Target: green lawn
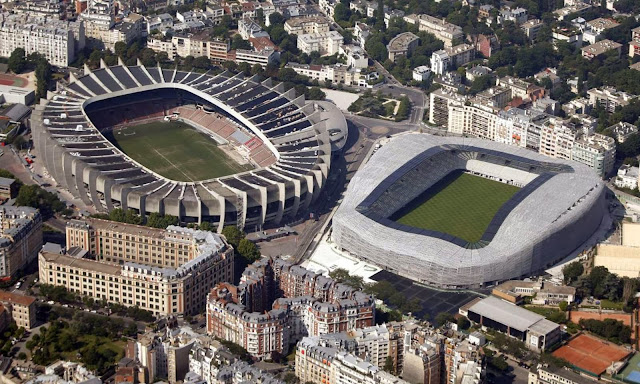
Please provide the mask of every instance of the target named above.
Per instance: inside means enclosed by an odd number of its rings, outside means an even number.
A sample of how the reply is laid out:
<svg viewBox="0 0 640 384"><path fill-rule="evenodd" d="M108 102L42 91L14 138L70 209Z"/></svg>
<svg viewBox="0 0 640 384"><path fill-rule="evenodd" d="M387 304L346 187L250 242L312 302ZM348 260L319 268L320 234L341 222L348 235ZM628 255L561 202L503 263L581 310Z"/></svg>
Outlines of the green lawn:
<svg viewBox="0 0 640 384"><path fill-rule="evenodd" d="M134 160L157 173L172 180L181 181L197 181L229 175L250 169L250 167L241 165L232 160L219 148L214 140L185 123L174 121L169 122L160 121L129 127L113 132L109 132L104 135L120 149Z"/></svg>
<svg viewBox="0 0 640 384"><path fill-rule="evenodd" d="M451 173L430 188L405 207L394 214L391 219L405 225L447 233L471 243L479 241L488 226L500 207L512 197L520 188L458 171Z"/></svg>

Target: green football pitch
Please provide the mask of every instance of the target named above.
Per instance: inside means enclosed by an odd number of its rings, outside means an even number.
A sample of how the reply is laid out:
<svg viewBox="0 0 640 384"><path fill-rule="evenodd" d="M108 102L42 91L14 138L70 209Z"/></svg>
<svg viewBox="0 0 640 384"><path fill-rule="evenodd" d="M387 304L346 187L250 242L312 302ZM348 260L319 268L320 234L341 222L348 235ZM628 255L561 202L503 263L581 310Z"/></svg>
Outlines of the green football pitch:
<svg viewBox="0 0 640 384"><path fill-rule="evenodd" d="M185 123L174 121L158 121L150 123L127 127L113 132L108 132L104 135L120 149L134 160L155 172L167 178L178 181L197 181L220 177L252 169L251 167L241 165L230 158L218 147L216 142L211 138Z"/></svg>
<svg viewBox="0 0 640 384"><path fill-rule="evenodd" d="M481 177L468 174L461 171L451 173L430 188L392 216L391 219L405 225L450 234L471 243L479 241L493 218L502 205L510 199L520 188Z"/></svg>

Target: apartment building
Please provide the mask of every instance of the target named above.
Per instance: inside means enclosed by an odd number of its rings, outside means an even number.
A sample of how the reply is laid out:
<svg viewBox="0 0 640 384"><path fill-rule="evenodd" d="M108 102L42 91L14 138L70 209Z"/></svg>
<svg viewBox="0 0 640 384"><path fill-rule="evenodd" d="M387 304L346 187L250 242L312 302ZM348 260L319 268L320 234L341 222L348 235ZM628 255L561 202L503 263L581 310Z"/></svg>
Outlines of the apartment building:
<svg viewBox="0 0 640 384"><path fill-rule="evenodd" d="M0 56L8 57L17 48L23 48L27 55L34 53L39 53L45 56L52 65L65 67L75 60L75 52L84 46L84 27L82 23L69 22L65 21L29 18L28 14L3 17L0 27Z"/></svg>
<svg viewBox="0 0 640 384"><path fill-rule="evenodd" d="M35 304L36 300L33 296L28 296L5 291L0 291L0 303L7 311L11 319L15 322L18 327L22 327L26 330L31 330L36 324L36 306Z"/></svg>
<svg viewBox="0 0 640 384"><path fill-rule="evenodd" d="M341 332L373 325L374 305L372 297L320 275L289 263L280 259L264 258L249 266L243 273L240 284L236 286L226 283L218 284L209 294L207 302L207 332L215 337L234 342L244 347L253 356L259 359L270 358L276 354L286 354L290 346L304 336Z"/></svg>
<svg viewBox="0 0 640 384"><path fill-rule="evenodd" d="M559 42L563 42L572 45L577 48L579 48L582 46L583 38L583 33L576 28L567 28L569 27L561 28L553 28L552 35L553 40L552 43L556 49Z"/></svg>
<svg viewBox="0 0 640 384"><path fill-rule="evenodd" d="M404 32L392 38L387 45L387 48L389 60L394 61L401 55L407 57L415 50L419 43L419 37L414 34L410 32Z"/></svg>
<svg viewBox="0 0 640 384"><path fill-rule="evenodd" d="M97 0L92 2L78 17L78 20L84 22L86 38L102 41L103 34L109 31L115 24L114 10L111 2L107 0Z"/></svg>
<svg viewBox="0 0 640 384"><path fill-rule="evenodd" d="M500 9L497 20L498 24L502 24L506 21L510 21L516 24L516 25L520 25L527 21L528 13L526 9L520 7L512 8L505 7L505 8Z"/></svg>
<svg viewBox="0 0 640 384"><path fill-rule="evenodd" d="M545 24L539 19L531 19L521 24L520 27L528 38L530 40L535 40L540 30Z"/></svg>
<svg viewBox="0 0 640 384"><path fill-rule="evenodd" d="M450 48L444 48L449 58L451 65L455 68L462 66L470 62L474 59L475 55L475 47L470 44L460 44Z"/></svg>
<svg viewBox="0 0 640 384"><path fill-rule="evenodd" d="M629 56L631 57L635 57L635 56L640 54L640 27L635 27L637 28L632 29L632 37L630 42L629 43Z"/></svg>
<svg viewBox="0 0 640 384"><path fill-rule="evenodd" d="M176 34L168 41L153 38L149 38L147 42L147 47L152 49L157 52L166 52L169 59L174 60L176 56L184 57L189 56L197 57L204 56L210 59L216 64L220 64L228 60L228 54L230 47L230 40L221 38L211 38L206 30L197 34Z"/></svg>
<svg viewBox="0 0 640 384"><path fill-rule="evenodd" d="M551 157L570 160L573 146L580 134L575 125L566 123L567 122L557 119L552 119L541 129L541 137L539 153Z"/></svg>
<svg viewBox="0 0 640 384"><path fill-rule="evenodd" d="M637 96L619 91L612 87L602 87L600 88L593 88L588 90L587 93L590 105L594 107L598 106L602 106L607 112L611 113L615 112L616 108L628 105L631 100Z"/></svg>
<svg viewBox="0 0 640 384"><path fill-rule="evenodd" d="M339 48L345 42L343 37L338 31L330 31L326 32L304 34L298 35L297 42L297 47L303 52L309 54L312 52L317 52L321 55L332 55L339 52Z"/></svg>
<svg viewBox="0 0 640 384"><path fill-rule="evenodd" d="M598 18L593 20L586 22L584 31L583 36L583 40L591 44L601 40L603 35L606 31L614 29L621 25L611 18Z"/></svg>
<svg viewBox="0 0 640 384"><path fill-rule="evenodd" d="M264 67L271 63L274 63L279 57L279 52L270 48L266 48L261 51L256 51L239 49L234 52L230 52L228 59L239 63L245 62L252 66L256 64L260 65Z"/></svg>
<svg viewBox="0 0 640 384"><path fill-rule="evenodd" d="M432 53L430 60L431 70L434 74L442 76L448 71L451 66L451 59L448 54L446 50L439 50Z"/></svg>
<svg viewBox="0 0 640 384"><path fill-rule="evenodd" d="M514 145L533 150L538 152L540 148L540 135L542 128L551 116L545 113L532 110L525 110L518 108L511 108L505 111L499 111L496 123L495 141L505 144Z"/></svg>
<svg viewBox="0 0 640 384"><path fill-rule="evenodd" d="M85 221L73 220L67 224L67 255L42 251L39 256L39 276L42 283L61 286L72 292L128 306L137 306L158 315L184 315L195 314L204 307L207 294L218 282L231 280L233 275L233 251L221 236L213 233L174 226L170 226L163 230L128 224L93 219Z"/></svg>
<svg viewBox="0 0 640 384"><path fill-rule="evenodd" d="M327 65L313 65L293 63L287 63L285 67L294 69L298 74L309 77L309 79L321 82L331 82L337 84L342 84L370 88L372 87L371 82L377 80L379 76L377 72L359 68L350 67L343 64Z"/></svg>
<svg viewBox="0 0 640 384"><path fill-rule="evenodd" d="M582 137L574 143L571 156L572 160L582 163L593 169L600 177L604 178L612 172L615 159L616 149L615 140L608 136L596 133L592 135Z"/></svg>
<svg viewBox="0 0 640 384"><path fill-rule="evenodd" d="M598 41L588 46L581 48L582 56L583 57L590 60L601 55L606 54L613 51L617 55L618 59L621 55L622 44L606 39L604 40Z"/></svg>
<svg viewBox="0 0 640 384"><path fill-rule="evenodd" d="M566 18L570 16L574 17L582 15L594 6L581 1L575 3L553 11L554 16L558 21L562 21L566 19Z"/></svg>
<svg viewBox="0 0 640 384"><path fill-rule="evenodd" d="M320 347L314 338L307 337L298 343L295 368L296 376L303 382L310 382L316 384L324 382L338 383L384 384L407 384L409 383L386 372L367 361L346 352L341 352L334 348Z"/></svg>
<svg viewBox="0 0 640 384"><path fill-rule="evenodd" d="M500 86L496 86L487 89L481 92L476 95L475 100L481 101L484 104L494 107L500 108L504 108L508 103L511 99L511 90L505 87Z"/></svg>
<svg viewBox="0 0 640 384"><path fill-rule="evenodd" d="M449 111L453 107L462 108L468 99L468 98L455 92L440 88L430 93L429 106L429 122L435 125L445 127L450 131L454 131L450 126L459 126L459 124L450 123L450 119L452 112Z"/></svg>
<svg viewBox="0 0 640 384"><path fill-rule="evenodd" d="M421 325L414 321L402 321L383 324L354 331L323 335L303 338L297 345L296 358L296 376L302 381L320 384L324 378L330 383L346 373L341 371L346 368L340 361L362 358L366 359L366 365L370 375L357 378L364 382L384 382L385 378L376 377L376 373L384 368L389 360L393 362L393 368L396 374L408 382L429 384L450 383L480 383L484 364L483 356L478 346L472 344L466 339L448 337L440 331L428 326ZM464 379L468 372L467 366L471 368L472 377Z"/></svg>
<svg viewBox="0 0 640 384"><path fill-rule="evenodd" d="M248 18L243 18L238 21L238 32L243 39L247 40L253 37L269 37L269 34L265 31L263 31L262 27L257 23L253 20Z"/></svg>
<svg viewBox="0 0 640 384"><path fill-rule="evenodd" d="M447 22L443 19L424 14L420 15L411 14L404 17L404 19L408 24L418 25L420 31L424 31L432 34L436 36L436 38L444 42L445 47L453 47L455 42L461 42L464 38L464 34L461 27Z"/></svg>
<svg viewBox="0 0 640 384"><path fill-rule="evenodd" d="M165 380L172 384L184 380L191 367L190 357L195 346L209 346L222 349L221 345L207 336L196 332L189 326L176 327L170 321L168 326L157 331L150 331L138 336L137 340L132 342L132 348L128 348L128 357L137 361L144 372L145 382L153 382Z"/></svg>
<svg viewBox="0 0 640 384"><path fill-rule="evenodd" d="M294 17L285 21L284 28L287 33L298 35L316 33L325 33L330 31L330 23L325 17L317 15L319 16Z"/></svg>
<svg viewBox="0 0 640 384"><path fill-rule="evenodd" d="M173 27L174 23L173 17L167 13L164 13L148 18L146 20L147 29L147 33L150 34L154 31L163 32Z"/></svg>
<svg viewBox="0 0 640 384"><path fill-rule="evenodd" d="M38 252L41 248L43 243L42 236L42 218L38 210L30 207L21 207L5 206L0 209L0 225L2 233L0 235L0 276L12 278L17 272L36 259Z"/></svg>
<svg viewBox="0 0 640 384"><path fill-rule="evenodd" d="M618 143L622 143L629 138L632 134L636 134L639 128L632 124L624 122L620 122L606 129L610 130Z"/></svg>

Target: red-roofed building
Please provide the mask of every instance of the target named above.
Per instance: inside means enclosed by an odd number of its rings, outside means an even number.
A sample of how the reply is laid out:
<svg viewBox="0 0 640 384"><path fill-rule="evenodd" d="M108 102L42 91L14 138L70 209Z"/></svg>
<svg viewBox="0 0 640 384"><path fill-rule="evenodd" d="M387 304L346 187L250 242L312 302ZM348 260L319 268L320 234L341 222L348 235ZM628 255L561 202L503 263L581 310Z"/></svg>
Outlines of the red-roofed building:
<svg viewBox="0 0 640 384"><path fill-rule="evenodd" d="M264 50L267 49L279 50L279 48L267 37L250 37L249 40L250 43L254 49L254 50L259 52Z"/></svg>
<svg viewBox="0 0 640 384"><path fill-rule="evenodd" d="M17 327L23 327L28 330L35 326L36 320L36 315L35 298L30 296L22 295L4 291L0 291L0 302L8 312L11 319L16 322ZM0 319L0 324L3 322Z"/></svg>

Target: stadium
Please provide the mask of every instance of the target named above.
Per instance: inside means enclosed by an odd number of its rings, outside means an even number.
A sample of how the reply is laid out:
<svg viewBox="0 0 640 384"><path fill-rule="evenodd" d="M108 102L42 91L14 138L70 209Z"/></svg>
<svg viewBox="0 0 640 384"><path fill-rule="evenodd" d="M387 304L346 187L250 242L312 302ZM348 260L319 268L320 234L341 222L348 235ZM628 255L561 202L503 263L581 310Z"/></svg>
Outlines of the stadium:
<svg viewBox="0 0 640 384"><path fill-rule="evenodd" d="M320 193L329 172L333 139L338 144L346 140L346 123L339 111L330 105L305 101L303 96L295 98L295 91L267 80L224 72L220 74L205 74L122 64L108 68L103 62L100 69L92 71L85 67L83 76L71 76L70 81L37 107L32 118L33 138L50 174L60 187L66 188L85 203L106 212L116 208L131 209L140 214L160 213L176 216L183 222L211 222L220 230L225 224L253 230L268 225L278 225L304 213Z"/></svg>
<svg viewBox="0 0 640 384"><path fill-rule="evenodd" d="M446 288L475 288L514 278L528 276L554 264L578 249L598 230L606 211L605 186L590 168L577 163L553 159L527 150L479 139L446 138L420 134L406 134L392 139L370 158L350 182L344 199L333 219L332 239L339 248L397 274L425 284Z"/></svg>

